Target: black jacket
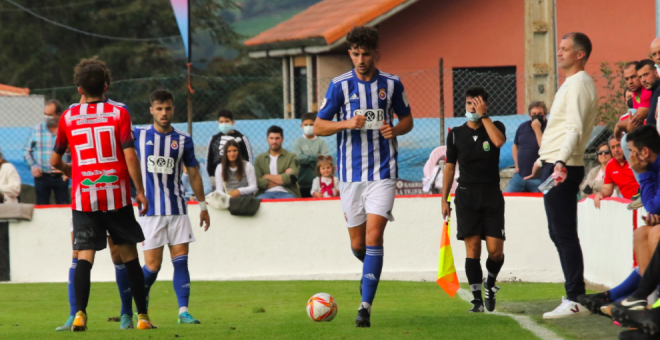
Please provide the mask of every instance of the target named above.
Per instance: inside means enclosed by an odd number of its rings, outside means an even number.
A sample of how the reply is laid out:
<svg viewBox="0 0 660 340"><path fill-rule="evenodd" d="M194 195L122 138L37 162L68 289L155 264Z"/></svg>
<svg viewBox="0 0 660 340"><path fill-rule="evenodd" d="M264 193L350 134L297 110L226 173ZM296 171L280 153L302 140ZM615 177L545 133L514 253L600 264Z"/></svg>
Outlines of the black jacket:
<svg viewBox="0 0 660 340"><path fill-rule="evenodd" d="M242 159L251 163L253 163L253 156L251 146L247 137L235 130L227 134L218 133L211 138L208 145L206 159L206 165L209 176L215 176L216 168L221 162L225 143L230 140L235 140L239 145L239 149Z"/></svg>

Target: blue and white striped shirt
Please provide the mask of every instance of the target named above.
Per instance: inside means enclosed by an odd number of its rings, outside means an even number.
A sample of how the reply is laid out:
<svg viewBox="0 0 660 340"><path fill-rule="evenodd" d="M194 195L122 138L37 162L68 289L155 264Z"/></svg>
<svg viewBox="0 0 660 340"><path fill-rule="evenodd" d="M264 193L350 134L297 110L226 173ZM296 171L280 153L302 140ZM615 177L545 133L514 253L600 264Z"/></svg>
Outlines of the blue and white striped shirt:
<svg viewBox="0 0 660 340"><path fill-rule="evenodd" d="M195 157L192 137L188 134L175 129L167 134L160 134L152 125L147 127L134 129L135 146L140 161L143 183L149 205L148 216L161 215L180 215L187 214L187 201L185 197L185 190L181 181L183 164L187 167L198 166L198 162Z"/></svg>
<svg viewBox="0 0 660 340"><path fill-rule="evenodd" d="M399 77L377 70L377 76L371 82L365 82L358 79L352 70L332 80L317 117L326 120L333 120L336 114L338 121L349 120L356 114L364 114L367 118L367 124L376 124L384 119L388 124L393 125L394 113L399 117L409 115L411 111L405 91ZM353 182L372 181L382 179L396 179L398 175L398 144L396 138L390 139L385 139L377 128L371 129L345 130L337 134L337 162L339 179L343 182Z"/></svg>

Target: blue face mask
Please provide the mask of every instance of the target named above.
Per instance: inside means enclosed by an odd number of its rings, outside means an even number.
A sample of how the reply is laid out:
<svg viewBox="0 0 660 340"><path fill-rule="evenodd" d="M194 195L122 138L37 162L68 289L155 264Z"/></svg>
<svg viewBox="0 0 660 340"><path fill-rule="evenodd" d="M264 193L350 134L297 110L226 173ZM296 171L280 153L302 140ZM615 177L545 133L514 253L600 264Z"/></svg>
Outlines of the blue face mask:
<svg viewBox="0 0 660 340"><path fill-rule="evenodd" d="M224 134L228 134L233 128L233 124L229 123L219 123L218 126L219 131Z"/></svg>
<svg viewBox="0 0 660 340"><path fill-rule="evenodd" d="M465 114L468 120L471 121L475 122L479 120L479 115L476 113L472 113L466 110L466 114Z"/></svg>

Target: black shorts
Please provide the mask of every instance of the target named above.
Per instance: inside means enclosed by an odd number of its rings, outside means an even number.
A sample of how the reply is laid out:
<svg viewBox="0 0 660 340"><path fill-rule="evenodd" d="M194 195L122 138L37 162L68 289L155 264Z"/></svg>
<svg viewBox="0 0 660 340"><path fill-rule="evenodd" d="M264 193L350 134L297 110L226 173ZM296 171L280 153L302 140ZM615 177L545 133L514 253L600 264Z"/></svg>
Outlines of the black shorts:
<svg viewBox="0 0 660 340"><path fill-rule="evenodd" d="M505 240L505 222L504 218L505 206L503 195L499 187L464 187L459 184L455 197L455 205L457 221L457 238L462 241L466 237L480 235L483 240L486 236Z"/></svg>
<svg viewBox="0 0 660 340"><path fill-rule="evenodd" d="M108 233L115 245L128 244L136 244L145 240L142 230L135 217L132 205L128 205L117 210L105 211L85 212L73 210L73 228L74 237L73 250L101 250L106 248L106 237Z"/></svg>

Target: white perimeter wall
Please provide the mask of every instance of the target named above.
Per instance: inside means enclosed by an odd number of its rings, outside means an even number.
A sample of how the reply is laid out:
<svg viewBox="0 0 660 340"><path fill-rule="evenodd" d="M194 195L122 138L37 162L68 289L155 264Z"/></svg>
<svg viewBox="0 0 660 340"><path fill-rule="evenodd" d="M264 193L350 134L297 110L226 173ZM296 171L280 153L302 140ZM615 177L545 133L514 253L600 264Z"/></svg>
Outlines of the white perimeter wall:
<svg viewBox="0 0 660 340"><path fill-rule="evenodd" d="M211 211L211 227L207 233L196 228L197 242L192 244L189 259L190 272L193 280L322 279L358 279L361 272L361 265L352 254L339 200L317 200L288 202L263 202L256 217L233 217L226 211ZM442 220L440 213L441 197L403 197L397 198L393 213L397 221L389 224L385 236L385 255L383 279L396 280L435 281L437 272L439 245ZM71 213L68 208L35 209L34 219L29 222L11 223L10 231L11 278L13 282L66 282L71 255L69 224ZM506 222L505 263L500 275L500 280L517 280L539 282L563 282L563 276L555 248L549 238L542 197L516 197L506 196ZM629 273L632 261L632 214L626 210L625 204L613 201L604 201L601 212L591 208L592 200L580 204L580 233L587 266L586 277L593 282L613 284ZM114 281L114 269L107 249L98 253L92 273L92 281ZM463 243L455 239L456 228L452 227L452 243L459 279L465 282L464 267L465 249ZM172 280L172 264L168 261L163 264L159 279ZM197 205L191 205L189 210L193 225L199 225ZM484 245L482 260L485 269L486 250Z"/></svg>

